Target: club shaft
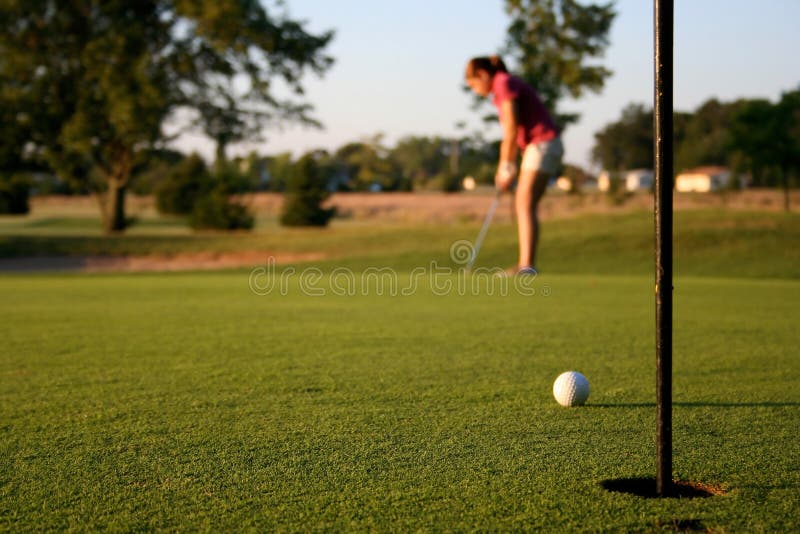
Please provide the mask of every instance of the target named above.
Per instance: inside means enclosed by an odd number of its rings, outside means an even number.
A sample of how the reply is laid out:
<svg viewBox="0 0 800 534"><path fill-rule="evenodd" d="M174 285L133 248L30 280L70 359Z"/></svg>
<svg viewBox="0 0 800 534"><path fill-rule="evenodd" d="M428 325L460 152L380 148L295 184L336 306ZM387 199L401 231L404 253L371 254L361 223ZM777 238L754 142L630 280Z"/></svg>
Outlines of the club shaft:
<svg viewBox="0 0 800 534"><path fill-rule="evenodd" d="M470 259L466 269L470 271L476 259L481 246L500 201L500 193L498 192L495 196L487 214L482 227L475 241Z"/></svg>

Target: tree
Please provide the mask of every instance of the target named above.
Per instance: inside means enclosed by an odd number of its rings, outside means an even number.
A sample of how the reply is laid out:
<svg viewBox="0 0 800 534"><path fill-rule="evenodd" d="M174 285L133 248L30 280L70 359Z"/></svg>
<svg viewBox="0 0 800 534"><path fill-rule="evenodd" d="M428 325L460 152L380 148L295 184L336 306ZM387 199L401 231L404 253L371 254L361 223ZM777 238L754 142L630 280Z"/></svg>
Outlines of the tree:
<svg viewBox="0 0 800 534"><path fill-rule="evenodd" d="M314 36L277 9L252 0L120 0L59 2L55 0L9 0L0 5L0 80L2 104L17 110L30 124L29 144L61 175L88 187L98 195L106 232L122 231L125 227L124 197L138 157L143 151L160 147L167 139L162 125L180 110L193 110L203 118L202 124L220 146L246 138L270 120L302 120L309 108L304 104L278 100L271 92L271 80L281 78L296 95L302 95L301 76L306 69L322 75L333 60L322 53L332 37L331 31Z"/></svg>
<svg viewBox="0 0 800 534"><path fill-rule="evenodd" d="M199 155L193 154L182 161L172 166L165 174L163 179L156 188L156 205L159 212L164 214L187 215L191 213L197 200L203 196L208 194L212 187L212 179L204 161Z"/></svg>
<svg viewBox="0 0 800 534"><path fill-rule="evenodd" d="M460 139L460 151L459 166L464 176L472 176L478 183L493 184L499 154L500 140L487 141L479 131Z"/></svg>
<svg viewBox="0 0 800 534"><path fill-rule="evenodd" d="M395 147L390 151L388 156L397 177L396 182L419 188L425 188L430 180L436 176L443 174L449 165L448 157L445 153L445 145L449 145L450 141L445 141L438 137L433 139L426 137L409 136L399 140Z"/></svg>
<svg viewBox="0 0 800 534"><path fill-rule="evenodd" d="M776 132L775 115L772 104L767 99L754 99L740 102L739 106L731 121L728 147L735 170L751 173L753 185L776 185L770 178L773 174L770 169L775 166L779 156L776 145Z"/></svg>
<svg viewBox="0 0 800 534"><path fill-rule="evenodd" d="M0 214L21 215L27 214L29 210L30 181L26 176L19 174L0 174Z"/></svg>
<svg viewBox="0 0 800 534"><path fill-rule="evenodd" d="M223 186L218 185L208 194L197 199L190 214L189 221L191 228L198 230L249 230L253 228L255 220L253 216L245 205L239 201L233 201Z"/></svg>
<svg viewBox="0 0 800 534"><path fill-rule="evenodd" d="M323 208L322 203L331 195L327 188L327 181L317 160L317 154L311 153L303 156L293 165L291 177L288 184L281 216L281 224L288 226L326 226L335 213L335 208Z"/></svg>
<svg viewBox="0 0 800 534"><path fill-rule="evenodd" d="M391 189L392 175L392 168L387 158L388 150L382 145L382 134L377 134L362 141L349 143L339 148L333 156L334 165L338 167L337 172L348 177L348 188L352 190L367 190L376 184L383 189Z"/></svg>
<svg viewBox="0 0 800 534"><path fill-rule="evenodd" d="M292 159L292 155L289 151L265 158L265 168L268 179L267 186L268 190L277 192L284 191L287 183L290 179L293 164Z"/></svg>
<svg viewBox="0 0 800 534"><path fill-rule="evenodd" d="M704 103L693 113L689 115L684 128L685 136L682 140L676 139L675 168L678 172L705 165L719 165L723 166L729 164L729 130L733 114L736 108L737 103L722 103L715 99L710 99Z"/></svg>
<svg viewBox="0 0 800 534"><path fill-rule="evenodd" d="M798 89L784 93L775 109L776 116L777 136L776 141L777 161L781 171L784 194L784 207L786 211L790 211L790 203L789 188L792 177L800 177L800 87Z"/></svg>
<svg viewBox="0 0 800 534"><path fill-rule="evenodd" d="M15 110L4 105L0 102L0 153L0 214L25 214L30 210L28 201L30 184L26 178L19 173L26 166L23 152L26 136L25 128L17 119Z"/></svg>
<svg viewBox="0 0 800 534"><path fill-rule="evenodd" d="M592 158L604 168L613 171L619 171L637 168L653 168L653 114L652 109L646 108L640 104L629 104L622 112L620 120L606 126L600 131L595 134L595 145L592 151Z"/></svg>
<svg viewBox="0 0 800 534"><path fill-rule="evenodd" d="M750 172L754 185L781 185L784 191L784 206L786 211L790 211L789 194L790 177L800 172L800 142L797 137L800 132L800 89L783 93L781 100L774 105L767 100L759 99L740 102L730 127L729 147L736 170Z"/></svg>
<svg viewBox="0 0 800 534"><path fill-rule="evenodd" d="M613 8L613 3L581 5L575 0L505 0L505 8L511 19L503 53L513 58L518 74L535 88L547 107L555 114L559 123L565 126L578 120L578 114L559 113L558 104L564 96L579 97L587 90L599 92L612 72L600 64L589 64L592 60L602 57L609 43L608 34L616 14Z"/></svg>
<svg viewBox="0 0 800 534"><path fill-rule="evenodd" d="M161 148L152 150L144 151L140 154L140 163L134 167L131 177L132 186L130 191L139 196L145 196L155 193L161 185L166 175L170 173L174 167L184 161L187 157L184 153L170 148Z"/></svg>

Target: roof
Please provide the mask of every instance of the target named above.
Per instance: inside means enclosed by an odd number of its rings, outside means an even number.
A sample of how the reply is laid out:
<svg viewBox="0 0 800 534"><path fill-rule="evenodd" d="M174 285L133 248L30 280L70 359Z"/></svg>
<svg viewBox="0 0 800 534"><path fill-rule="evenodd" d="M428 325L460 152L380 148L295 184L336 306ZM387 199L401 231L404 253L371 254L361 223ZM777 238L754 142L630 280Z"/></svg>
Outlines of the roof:
<svg viewBox="0 0 800 534"><path fill-rule="evenodd" d="M712 176L713 175L717 175L722 173L729 172L728 168L721 166L702 166L682 171L679 175L695 175L700 174Z"/></svg>

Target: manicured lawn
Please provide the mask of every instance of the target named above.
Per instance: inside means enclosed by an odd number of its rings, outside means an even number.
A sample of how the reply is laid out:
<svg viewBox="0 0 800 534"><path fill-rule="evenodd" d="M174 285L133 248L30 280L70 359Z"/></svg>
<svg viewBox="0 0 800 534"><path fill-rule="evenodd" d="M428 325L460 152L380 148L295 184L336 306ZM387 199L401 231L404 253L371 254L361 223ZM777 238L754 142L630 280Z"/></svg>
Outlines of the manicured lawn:
<svg viewBox="0 0 800 534"><path fill-rule="evenodd" d="M702 499L648 499L604 490L603 480L655 475L654 332L652 279L637 227L646 219L633 214L624 220L580 219L552 226L542 260L550 268L530 286L535 294L465 289L458 275L418 277L411 292L412 265L428 266L434 248L443 262L458 229L395 229L398 242L369 249L370 229L355 256L343 262L355 271L332 271L334 260L322 265L330 273L318 281L299 265L284 289L260 296L250 290L248 272L116 275L7 275L0 279L0 378L0 530L346 530L632 530L797 531L800 505L800 365L796 337L800 290L795 263L759 254L752 245L739 251L742 233L724 229L723 255L713 234L684 251L677 261L675 316L675 476L726 488L726 495ZM561 409L551 397L552 380L569 368L584 372L593 387L587 407ZM585 237L592 227L600 234L619 226L618 258L588 254L599 242ZM487 240L484 262L505 261L514 238L497 227ZM399 266L397 294L361 277L368 266ZM751 258L740 266L724 258Z"/></svg>
<svg viewBox="0 0 800 534"><path fill-rule="evenodd" d="M154 274L5 274L0 280L0 531L82 530L384 530L795 531L800 529L800 423L800 360L796 348L800 290L800 217L794 214L712 210L680 211L675 214L674 476L725 490L724 495L691 499L651 499L605 490L606 481L655 475L655 384L652 215L647 211L546 221L539 264L543 274L522 288L483 276L465 277L449 253L454 242L474 239L481 221L442 225L337 220L326 230L285 229L263 219L252 234L191 234L180 220L146 216L126 236L98 236L95 217L67 210L20 218L0 218L0 257L177 254L202 251L279 253L314 252L325 258L315 263L210 273ZM587 406L571 410L557 406L550 391L556 375L571 368L585 373L593 389ZM477 267L504 267L514 262L515 231L501 220L490 228Z"/></svg>

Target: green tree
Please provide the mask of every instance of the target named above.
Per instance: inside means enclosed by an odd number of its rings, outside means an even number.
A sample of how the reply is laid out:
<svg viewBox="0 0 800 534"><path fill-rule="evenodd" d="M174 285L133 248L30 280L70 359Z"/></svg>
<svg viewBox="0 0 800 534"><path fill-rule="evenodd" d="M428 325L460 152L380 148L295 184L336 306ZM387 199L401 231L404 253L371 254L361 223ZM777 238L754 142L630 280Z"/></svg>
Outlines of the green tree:
<svg viewBox="0 0 800 534"><path fill-rule="evenodd" d="M618 121L609 124L595 134L595 144L592 150L592 159L606 170L613 171L620 171L641 168L652 169L654 164L653 139L653 111L642 104L631 103L624 108ZM693 115L675 111L673 118L675 151L679 152L687 136L687 127Z"/></svg>
<svg viewBox="0 0 800 534"><path fill-rule="evenodd" d="M7 91L5 87L0 86L0 140L0 173L6 174L16 172L24 169L28 166L24 154L24 147L30 137L30 133L26 127L27 119L24 114L20 115L13 107L5 103L3 97Z"/></svg>
<svg viewBox="0 0 800 534"><path fill-rule="evenodd" d="M197 200L203 196L208 194L212 187L212 178L203 159L198 154L193 154L187 158L173 166L167 171L163 179L156 188L156 205L159 212L167 214L186 215L191 213Z"/></svg>
<svg viewBox="0 0 800 534"><path fill-rule="evenodd" d="M613 2L583 5L575 0L505 0L505 8L511 19L503 53L513 58L516 72L536 89L546 105L557 117L558 122L565 126L576 121L580 117L573 113L559 113L558 103L565 96L579 98L586 90L598 92L603 88L605 81L612 73L609 69L592 61L602 57L609 43L608 35L615 16Z"/></svg>
<svg viewBox="0 0 800 534"><path fill-rule="evenodd" d="M9 0L0 5L0 80L2 104L16 110L30 124L29 142L57 173L89 188L97 194L106 232L123 231L126 224L124 205L125 193L140 152L161 146L167 140L162 125L179 110L195 110L209 134L222 146L249 136L267 121L302 118L309 109L305 104L278 100L271 92L271 81L279 77L297 94L302 94L301 76L307 69L322 74L333 61L322 53L332 37L331 31L314 36L280 10L282 3L268 7L252 0L107 0L103 1Z"/></svg>
<svg viewBox="0 0 800 534"><path fill-rule="evenodd" d="M461 153L459 167L462 175L467 176L472 176L478 183L493 184L499 153L500 140L487 141L479 131L469 136L465 137L460 140L460 149Z"/></svg>
<svg viewBox="0 0 800 534"><path fill-rule="evenodd" d="M311 153L303 156L293 165L291 176L288 184L281 216L281 224L288 226L326 226L335 213L335 208L326 208L321 205L331 195L327 188L327 180L318 161L318 154Z"/></svg>
<svg viewBox="0 0 800 534"><path fill-rule="evenodd" d="M675 158L675 170L679 172L695 167L707 165L727 165L729 161L729 130L736 107L735 103L722 103L715 99L710 99L704 103L693 113L689 115L684 129L685 137L676 145Z"/></svg>
<svg viewBox="0 0 800 534"><path fill-rule="evenodd" d="M786 211L791 211L789 190L792 179L797 180L800 176L800 87L798 89L784 93L776 107L776 136L777 162L781 170L782 182L784 193L784 206Z"/></svg>
<svg viewBox="0 0 800 534"><path fill-rule="evenodd" d="M367 190L376 183L383 189L392 189L392 169L388 157L388 150L382 143L382 135L378 134L365 140L346 144L340 148L334 153L333 158L338 171L348 178L347 187L352 190Z"/></svg>
<svg viewBox="0 0 800 534"><path fill-rule="evenodd" d="M443 175L450 164L444 146L450 143L437 137L432 139L427 137L410 136L399 140L393 149L388 153L388 159L395 170L396 182L406 184L414 188L426 188L429 181L438 175Z"/></svg>
<svg viewBox="0 0 800 534"><path fill-rule="evenodd" d="M629 104L622 112L620 120L606 126L600 131L595 134L595 144L592 151L592 158L604 168L611 171L619 171L637 168L653 168L653 111L641 104Z"/></svg>
<svg viewBox="0 0 800 534"><path fill-rule="evenodd" d="M30 211L29 202L30 189L31 185L28 176L17 173L10 174L0 173L0 214L21 215L26 214Z"/></svg>
<svg viewBox="0 0 800 534"><path fill-rule="evenodd" d="M14 109L5 105L0 101L0 154L0 214L26 214L29 210L30 182L23 174L28 166L24 156L24 147L27 137L27 133L22 120L18 119ZM0 86L0 94L5 91Z"/></svg>
<svg viewBox="0 0 800 534"><path fill-rule="evenodd" d="M174 167L184 161L187 157L184 153L167 148L143 151L139 155L140 163L133 168L131 179L132 186L129 190L136 195L143 196L150 195L156 193L161 184Z"/></svg>
<svg viewBox="0 0 800 534"><path fill-rule="evenodd" d="M265 158L265 168L268 178L267 188L271 191L280 192L285 191L286 185L290 179L293 165L292 156L291 152L285 152Z"/></svg>
<svg viewBox="0 0 800 534"><path fill-rule="evenodd" d="M223 183L219 184L208 194L197 199L194 204L189 219L190 226L197 230L249 230L253 228L255 220L246 205L239 201L232 200Z"/></svg>
<svg viewBox="0 0 800 534"><path fill-rule="evenodd" d="M784 191L784 208L790 211L789 189L792 176L797 175L800 170L800 142L797 137L800 132L800 90L794 90L783 94L781 100L775 105L767 100L759 99L740 102L737 110L733 117L730 129L729 146L735 171L750 172L753 185L770 186L781 186Z"/></svg>
<svg viewBox="0 0 800 534"><path fill-rule="evenodd" d="M771 186L778 185L771 178L775 175L773 171L779 156L775 142L777 128L773 106L767 99L754 99L740 102L731 122L728 148L730 152L730 157L736 171L749 173L752 177L752 184L758 186Z"/></svg>

